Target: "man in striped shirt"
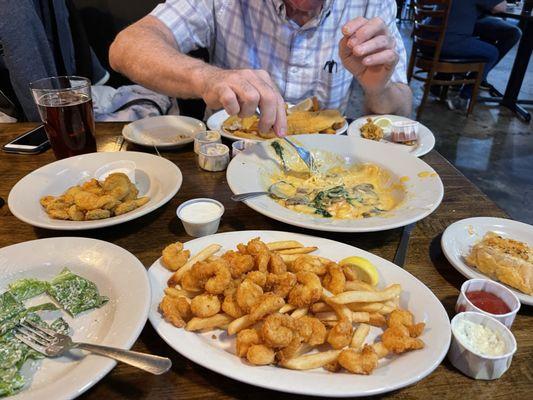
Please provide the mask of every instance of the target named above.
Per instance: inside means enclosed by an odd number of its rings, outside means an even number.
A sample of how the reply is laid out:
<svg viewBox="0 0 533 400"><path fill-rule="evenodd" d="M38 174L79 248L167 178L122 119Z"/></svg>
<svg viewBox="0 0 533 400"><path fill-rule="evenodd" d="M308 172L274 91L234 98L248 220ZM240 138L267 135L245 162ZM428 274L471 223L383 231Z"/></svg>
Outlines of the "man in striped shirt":
<svg viewBox="0 0 533 400"><path fill-rule="evenodd" d="M406 81L406 57L403 43L395 24L396 2L391 0L168 0L155 8L152 13L126 29L118 35L110 49L110 61L113 68L145 86L165 94L182 98L202 98L211 109L224 108L230 115L249 116L259 107L261 114L259 129L266 132L272 129L281 136L286 133L285 101L295 103L309 96L317 96L322 107L345 109L354 77L362 91L362 99L368 112L408 115L411 111L412 95ZM185 54L198 48L207 48L210 55L210 65Z"/></svg>

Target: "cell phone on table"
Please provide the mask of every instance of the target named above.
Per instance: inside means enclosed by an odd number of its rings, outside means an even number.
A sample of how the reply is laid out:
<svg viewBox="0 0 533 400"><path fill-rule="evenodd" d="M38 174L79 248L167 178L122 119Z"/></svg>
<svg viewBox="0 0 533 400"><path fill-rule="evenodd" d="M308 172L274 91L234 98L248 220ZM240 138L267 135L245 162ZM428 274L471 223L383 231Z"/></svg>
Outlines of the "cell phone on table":
<svg viewBox="0 0 533 400"><path fill-rule="evenodd" d="M51 146L45 131L44 125L41 125L17 137L2 147L3 151L10 153L27 154L37 154L46 150Z"/></svg>

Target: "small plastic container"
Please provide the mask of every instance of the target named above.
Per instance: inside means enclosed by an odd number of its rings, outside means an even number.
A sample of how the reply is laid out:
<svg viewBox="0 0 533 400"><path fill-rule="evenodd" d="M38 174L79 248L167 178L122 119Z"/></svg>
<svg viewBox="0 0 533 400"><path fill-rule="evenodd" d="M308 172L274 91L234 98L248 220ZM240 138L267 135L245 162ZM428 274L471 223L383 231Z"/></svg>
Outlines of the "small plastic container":
<svg viewBox="0 0 533 400"><path fill-rule="evenodd" d="M415 121L407 121L396 121L392 123L391 130L391 140L394 142L400 143L416 141L419 135L417 135L419 123Z"/></svg>
<svg viewBox="0 0 533 400"><path fill-rule="evenodd" d="M217 232L221 218L225 210L223 205L219 201L208 198L197 198L186 201L177 208L176 213L177 217L181 220L187 234L194 237L200 237L210 235ZM218 206L219 211L215 213L213 205Z"/></svg>
<svg viewBox="0 0 533 400"><path fill-rule="evenodd" d="M466 281L462 284L459 296L455 308L456 312L472 311L487 315L497 320L509 328L511 327L518 311L519 311L521 304L516 295L510 290L501 284L487 279L471 279ZM505 314L494 314L486 311L476 306L466 297L466 293L470 291L484 291L496 295L507 304L511 311Z"/></svg>
<svg viewBox="0 0 533 400"><path fill-rule="evenodd" d="M205 170L213 172L222 171L226 169L229 163L230 159L230 155L228 146L218 143L209 143L201 146L198 156L198 163L200 167Z"/></svg>
<svg viewBox="0 0 533 400"><path fill-rule="evenodd" d="M212 143L221 143L221 134L217 131L208 130L208 131L201 132L197 134L194 139L194 152L198 155L202 145Z"/></svg>
<svg viewBox="0 0 533 400"><path fill-rule="evenodd" d="M136 163L132 161L124 160L120 160L111 162L102 166L96 170L94 176L97 180L101 181L105 180L107 176L113 173L122 173L126 174L131 182L135 184L135 177Z"/></svg>
<svg viewBox="0 0 533 400"><path fill-rule="evenodd" d="M500 378L507 370L511 364L513 356L517 348L516 340L510 330L497 320L487 315L476 312L463 312L458 314L452 319L451 324L452 337L448 357L453 365L463 373L468 376L480 380L492 380ZM475 352L462 343L456 333L458 322L462 319L466 319L489 328L500 334L505 344L506 351L503 355L495 356L482 355Z"/></svg>
<svg viewBox="0 0 533 400"><path fill-rule="evenodd" d="M255 142L239 140L232 143L232 158L236 156L247 149L252 147L256 144Z"/></svg>

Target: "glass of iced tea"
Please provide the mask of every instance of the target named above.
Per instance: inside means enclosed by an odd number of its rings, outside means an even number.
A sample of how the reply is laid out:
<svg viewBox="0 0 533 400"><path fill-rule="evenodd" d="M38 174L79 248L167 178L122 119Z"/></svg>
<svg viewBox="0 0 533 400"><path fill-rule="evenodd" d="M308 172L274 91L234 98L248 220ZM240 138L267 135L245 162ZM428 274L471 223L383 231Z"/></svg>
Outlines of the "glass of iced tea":
<svg viewBox="0 0 533 400"><path fill-rule="evenodd" d="M30 88L37 106L52 148L57 159L65 158L85 153L96 152L95 129L93 109L91 94L91 82L86 78L74 76L61 76L46 78L30 83Z"/></svg>

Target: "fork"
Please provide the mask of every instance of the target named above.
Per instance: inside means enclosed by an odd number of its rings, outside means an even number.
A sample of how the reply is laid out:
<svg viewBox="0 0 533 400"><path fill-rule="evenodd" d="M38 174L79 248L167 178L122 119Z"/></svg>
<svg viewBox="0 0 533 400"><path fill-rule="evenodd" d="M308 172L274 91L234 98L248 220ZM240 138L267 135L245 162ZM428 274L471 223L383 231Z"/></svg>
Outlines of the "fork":
<svg viewBox="0 0 533 400"><path fill-rule="evenodd" d="M286 136L281 137L292 146L297 152L300 158L302 159L309 169L311 173L314 171L314 160L311 153L307 150L302 147L297 145L293 142L289 140Z"/></svg>
<svg viewBox="0 0 533 400"><path fill-rule="evenodd" d="M69 336L55 332L54 330L40 326L30 321L26 320L19 324L16 328L15 337L33 349L49 357L57 357L62 355L72 349L76 348L117 360L149 372L156 375L159 375L169 370L173 363L169 358L110 347L85 343L73 342Z"/></svg>

